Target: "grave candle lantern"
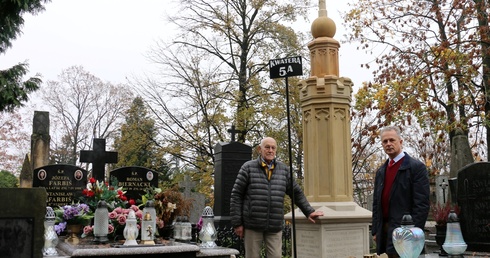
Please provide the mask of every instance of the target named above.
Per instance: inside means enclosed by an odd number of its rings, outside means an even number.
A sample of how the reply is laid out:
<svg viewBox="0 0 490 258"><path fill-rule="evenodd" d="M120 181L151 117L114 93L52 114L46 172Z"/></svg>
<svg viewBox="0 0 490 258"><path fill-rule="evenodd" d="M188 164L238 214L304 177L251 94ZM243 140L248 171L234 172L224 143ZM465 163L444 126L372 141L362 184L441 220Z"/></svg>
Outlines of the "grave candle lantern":
<svg viewBox="0 0 490 258"><path fill-rule="evenodd" d="M108 214L108 207L106 202L102 200L98 202L97 208L94 215L94 238L93 242L100 243L106 243L109 241L108 238L108 224L109 219Z"/></svg>
<svg viewBox="0 0 490 258"><path fill-rule="evenodd" d="M214 225L214 214L212 208L208 206L206 206L203 211L202 218L203 222L202 227L199 233L199 238L202 242L200 246L204 248L213 248L217 246L215 242L217 238L217 232Z"/></svg>
<svg viewBox="0 0 490 258"><path fill-rule="evenodd" d="M150 213L146 212L141 223L141 243L145 245L155 245L155 243L153 239L154 237L154 232L155 228L152 227L153 223L153 221Z"/></svg>
<svg viewBox="0 0 490 258"><path fill-rule="evenodd" d="M156 228L156 212L154 202L153 200L148 200L145 205L144 209L143 210L143 214L145 214L145 216L148 212L151 217L151 225L153 232L152 237L152 241L154 238L155 232L154 232Z"/></svg>
<svg viewBox="0 0 490 258"><path fill-rule="evenodd" d="M57 256L58 254L56 248L57 242L58 244L58 239L57 234L54 229L55 220L56 216L54 211L50 206L46 207L46 212L44 224L45 229L44 236L44 241L45 239L43 250L43 255L46 256Z"/></svg>
<svg viewBox="0 0 490 258"><path fill-rule="evenodd" d="M463 257L462 254L466 251L467 245L464 240L462 234L458 217L454 210L451 210L448 216L447 228L445 241L442 246L445 251L452 257Z"/></svg>
<svg viewBox="0 0 490 258"><path fill-rule="evenodd" d="M402 217L401 227L395 228L392 234L392 238L395 249L401 258L417 258L421 253L424 247L425 243L425 235L422 229L415 227L411 215L407 214Z"/></svg>
<svg viewBox="0 0 490 258"><path fill-rule="evenodd" d="M123 234L126 240L125 239L124 245L138 245L136 239L139 233L137 226L137 222L134 210L130 210L128 217L126 221L126 225L124 229Z"/></svg>

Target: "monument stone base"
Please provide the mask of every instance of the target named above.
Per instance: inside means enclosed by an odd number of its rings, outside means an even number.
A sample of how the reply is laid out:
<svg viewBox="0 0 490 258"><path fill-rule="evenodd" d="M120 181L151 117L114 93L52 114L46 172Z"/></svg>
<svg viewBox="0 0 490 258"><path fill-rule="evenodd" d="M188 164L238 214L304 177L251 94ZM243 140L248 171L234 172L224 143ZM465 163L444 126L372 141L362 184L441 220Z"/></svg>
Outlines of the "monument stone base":
<svg viewBox="0 0 490 258"><path fill-rule="evenodd" d="M319 211L323 211L324 215L315 222L317 223L311 223L304 215L299 208L295 210L296 246L297 257L305 258L316 258L320 257L325 258L343 258L354 257L361 258L365 255L370 253L370 248L369 244L371 238L369 229L372 213L353 202L330 202L328 203L310 203L315 210ZM292 223L292 212L285 215L286 221Z"/></svg>

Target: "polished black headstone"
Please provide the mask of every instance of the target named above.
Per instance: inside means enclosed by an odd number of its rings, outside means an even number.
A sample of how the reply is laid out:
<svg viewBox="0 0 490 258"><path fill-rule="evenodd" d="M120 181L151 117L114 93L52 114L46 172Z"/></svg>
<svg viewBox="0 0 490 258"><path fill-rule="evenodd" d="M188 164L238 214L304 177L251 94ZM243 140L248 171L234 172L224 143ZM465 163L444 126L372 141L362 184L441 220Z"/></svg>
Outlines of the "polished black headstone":
<svg viewBox="0 0 490 258"><path fill-rule="evenodd" d="M113 185L112 179L113 181L114 177L117 181L117 186L122 187L126 192L125 196L129 198L127 199L141 200L141 196L145 194L147 189L150 187L158 187L158 173L150 169L144 167L134 166L129 167L124 167L116 169L110 172L110 184Z"/></svg>
<svg viewBox="0 0 490 258"><path fill-rule="evenodd" d="M70 204L73 202L77 202L82 193L83 189L85 189L88 181L87 178L87 171L80 167L67 164L57 164L55 165L50 165L41 167L34 170L33 175L33 187L42 187L46 189L47 193L47 205L53 207L53 208Z"/></svg>
<svg viewBox="0 0 490 258"><path fill-rule="evenodd" d="M251 146L238 142L232 142L230 143L220 143L216 145L214 149L215 161L215 167L214 172L215 176L214 191L214 198L215 198L213 211L215 216L215 222L220 227L229 226L230 220L230 212L231 192L240 168L247 161L251 160L252 152Z"/></svg>
<svg viewBox="0 0 490 258"><path fill-rule="evenodd" d="M466 166L459 170L457 181L458 181L457 194L458 204L460 208L460 221L463 237L468 246L467 250L471 251L490 252L490 162L478 162Z"/></svg>

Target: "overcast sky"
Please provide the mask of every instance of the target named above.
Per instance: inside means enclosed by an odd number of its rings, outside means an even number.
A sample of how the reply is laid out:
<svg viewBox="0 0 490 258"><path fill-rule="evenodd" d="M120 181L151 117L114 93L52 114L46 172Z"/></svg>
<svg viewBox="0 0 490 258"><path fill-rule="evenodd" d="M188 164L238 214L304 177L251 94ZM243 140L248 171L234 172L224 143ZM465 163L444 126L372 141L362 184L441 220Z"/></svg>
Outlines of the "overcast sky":
<svg viewBox="0 0 490 258"><path fill-rule="evenodd" d="M166 14L178 10L167 0L54 0L45 5L46 10L36 16L24 15L25 22L22 33L7 52L0 56L0 69L5 69L20 62L27 60L29 64L30 75L41 73L44 81L55 80L62 70L74 65L81 65L87 71L105 81L116 83L127 83L126 77L139 76L152 69L152 65L144 56L157 40L171 37L173 30L165 20ZM340 76L350 77L358 87L363 81L370 80L370 73L360 68L362 54L355 50L355 45L349 45L343 44L340 50ZM326 0L328 15L336 22L337 28L336 39L340 41L344 32L338 12L346 9L346 0L338 1ZM301 29L308 32L313 18L318 17L318 8L310 9L311 21Z"/></svg>

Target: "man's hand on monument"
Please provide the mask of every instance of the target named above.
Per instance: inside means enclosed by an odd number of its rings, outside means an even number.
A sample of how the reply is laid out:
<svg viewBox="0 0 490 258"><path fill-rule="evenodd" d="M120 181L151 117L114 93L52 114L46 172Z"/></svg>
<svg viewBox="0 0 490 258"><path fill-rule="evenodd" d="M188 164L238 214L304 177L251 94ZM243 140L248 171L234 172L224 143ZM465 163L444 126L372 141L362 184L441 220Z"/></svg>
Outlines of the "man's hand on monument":
<svg viewBox="0 0 490 258"><path fill-rule="evenodd" d="M324 215L323 211L316 211L312 213L311 213L308 218L312 223L315 223L315 219L319 217Z"/></svg>
<svg viewBox="0 0 490 258"><path fill-rule="evenodd" d="M243 226L237 226L239 227L235 227L234 230L236 235L241 239L244 237L244 233Z"/></svg>

